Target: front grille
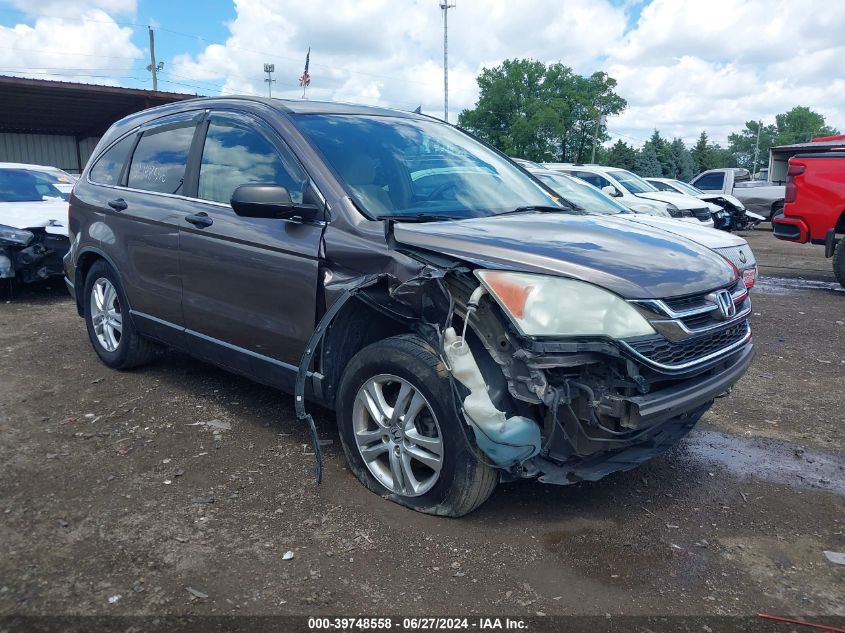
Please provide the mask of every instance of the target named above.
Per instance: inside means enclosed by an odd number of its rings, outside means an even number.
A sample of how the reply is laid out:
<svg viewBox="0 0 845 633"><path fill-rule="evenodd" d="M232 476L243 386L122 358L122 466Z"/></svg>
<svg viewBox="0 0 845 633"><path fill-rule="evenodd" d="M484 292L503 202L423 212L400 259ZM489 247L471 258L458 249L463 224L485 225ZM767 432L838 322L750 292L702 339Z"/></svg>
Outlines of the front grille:
<svg viewBox="0 0 845 633"><path fill-rule="evenodd" d="M659 315L658 324L667 317L676 323L682 324L688 334L694 334L704 328L712 328L717 327L725 321L719 310L712 292L683 297L658 300L644 300L636 303ZM736 310L737 318L750 311L750 300L744 283L740 278L734 286L727 288L732 294Z"/></svg>
<svg viewBox="0 0 845 633"><path fill-rule="evenodd" d="M672 342L661 336L652 337L634 342L628 342L628 346L635 352L646 359L654 363L665 366L680 366L696 362L730 347L738 343L747 337L749 330L748 321L741 321L733 325L679 342Z"/></svg>

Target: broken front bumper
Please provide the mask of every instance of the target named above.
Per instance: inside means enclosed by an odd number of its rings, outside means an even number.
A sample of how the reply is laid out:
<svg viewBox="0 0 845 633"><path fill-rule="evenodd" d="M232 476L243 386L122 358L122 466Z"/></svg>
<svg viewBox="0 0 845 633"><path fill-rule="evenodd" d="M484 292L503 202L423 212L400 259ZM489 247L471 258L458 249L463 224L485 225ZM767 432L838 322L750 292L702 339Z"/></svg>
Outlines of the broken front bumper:
<svg viewBox="0 0 845 633"><path fill-rule="evenodd" d="M619 361L615 371L611 370L603 381L598 375L601 364L594 364L592 379L554 374L560 371L537 359L545 368L551 390L564 395L557 407L547 406L543 451L524 466L525 476L538 475L541 482L563 485L584 481L594 481L614 472L629 470L667 451L692 429L716 398L728 392L747 370L755 353L750 339L736 350L685 375L664 374L629 360ZM626 386L632 382L641 385L636 390ZM628 369L624 378L620 371L623 365Z"/></svg>
<svg viewBox="0 0 845 633"><path fill-rule="evenodd" d="M64 274L62 259L69 249L69 241L66 236L33 231L35 237L25 245L4 242L0 242L0 279L7 278L14 278L24 283L29 283Z"/></svg>

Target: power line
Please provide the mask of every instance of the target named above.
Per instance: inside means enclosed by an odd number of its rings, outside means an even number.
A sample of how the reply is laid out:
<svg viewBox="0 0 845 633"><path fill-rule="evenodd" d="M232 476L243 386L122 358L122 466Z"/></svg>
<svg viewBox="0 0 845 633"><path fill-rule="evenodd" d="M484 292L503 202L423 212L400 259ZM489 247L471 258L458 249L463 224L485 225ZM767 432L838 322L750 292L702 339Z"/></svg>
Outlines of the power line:
<svg viewBox="0 0 845 633"><path fill-rule="evenodd" d="M0 46L0 50L12 50L18 52L34 52L53 55L70 56L79 56L94 57L102 59L118 59L139 60L143 59L143 56L138 56L132 57L128 56L106 55L87 53L79 53L67 51L52 51L40 49L32 49L28 48Z"/></svg>

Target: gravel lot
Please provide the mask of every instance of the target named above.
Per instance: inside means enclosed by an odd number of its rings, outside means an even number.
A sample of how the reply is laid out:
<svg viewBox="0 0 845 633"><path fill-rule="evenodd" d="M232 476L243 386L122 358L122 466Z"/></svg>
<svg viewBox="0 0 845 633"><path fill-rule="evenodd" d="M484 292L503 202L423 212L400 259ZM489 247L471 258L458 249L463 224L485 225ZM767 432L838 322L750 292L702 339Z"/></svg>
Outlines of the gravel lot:
<svg viewBox="0 0 845 633"><path fill-rule="evenodd" d="M752 614L758 611L845 617L845 567L826 560L823 551L845 552L845 292L837 289L821 248L780 243L765 229L746 234L761 262L762 279L753 293L756 360L729 398L719 400L700 425L675 451L634 471L589 484L557 488L529 482L504 485L476 512L460 520L425 517L382 500L361 487L345 467L331 413L317 414L320 436L326 440L324 484L314 485L305 429L296 422L290 397L174 353L166 353L149 368L117 373L99 363L62 284L27 289L0 307L0 614L459 614ZM232 426L216 433L205 423L213 419Z"/></svg>

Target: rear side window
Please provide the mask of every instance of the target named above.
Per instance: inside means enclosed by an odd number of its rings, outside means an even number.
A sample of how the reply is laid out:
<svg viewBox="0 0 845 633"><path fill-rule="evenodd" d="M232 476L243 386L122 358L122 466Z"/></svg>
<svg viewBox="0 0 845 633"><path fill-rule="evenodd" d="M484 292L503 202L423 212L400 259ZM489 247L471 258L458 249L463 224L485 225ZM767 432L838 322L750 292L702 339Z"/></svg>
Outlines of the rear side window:
<svg viewBox="0 0 845 633"><path fill-rule="evenodd" d="M676 191L668 184L664 182L660 181L648 180L647 182L659 190L663 191L672 192Z"/></svg>
<svg viewBox="0 0 845 633"><path fill-rule="evenodd" d="M301 204L308 177L291 157L282 155L272 142L257 131L227 120L212 120L209 124L202 155L198 186L198 198L228 204L235 189L242 184L257 183L281 185L288 189L293 202Z"/></svg>
<svg viewBox="0 0 845 633"><path fill-rule="evenodd" d="M713 173L704 175L693 183L698 189L707 190L722 190L724 182L724 173L717 173Z"/></svg>
<svg viewBox="0 0 845 633"><path fill-rule="evenodd" d="M161 129L155 129L145 132L139 141L131 161L128 178L128 187L155 192L173 194L183 193L183 188L187 161L196 125L192 122L178 127L167 126Z"/></svg>
<svg viewBox="0 0 845 633"><path fill-rule="evenodd" d="M90 172L90 180L96 183L108 185L118 185L122 169L131 150L136 136L133 134L118 142L106 151L98 160Z"/></svg>
<svg viewBox="0 0 845 633"><path fill-rule="evenodd" d="M582 171L577 171L573 173L575 175L583 180L600 189L604 187L612 184L609 180L598 174Z"/></svg>

